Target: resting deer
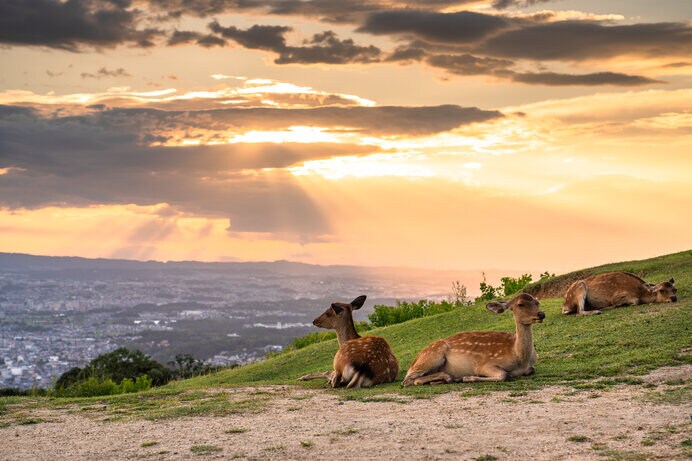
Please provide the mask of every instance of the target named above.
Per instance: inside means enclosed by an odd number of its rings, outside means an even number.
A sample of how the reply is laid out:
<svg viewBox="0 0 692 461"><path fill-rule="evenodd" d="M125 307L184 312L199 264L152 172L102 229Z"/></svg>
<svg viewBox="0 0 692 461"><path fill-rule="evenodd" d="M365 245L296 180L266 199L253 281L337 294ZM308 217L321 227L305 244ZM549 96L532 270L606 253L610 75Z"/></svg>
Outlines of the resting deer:
<svg viewBox="0 0 692 461"><path fill-rule="evenodd" d="M565 294L562 313L567 315L571 314L586 315L601 314L603 309L608 309L621 306L654 303L677 302L677 289L674 285L674 279L654 285L633 274L625 272L615 272L589 276L572 284Z"/></svg>
<svg viewBox="0 0 692 461"><path fill-rule="evenodd" d="M356 331L353 320L352 311L362 308L367 296L363 295L353 300L350 304L342 303L334 303L321 315L313 321L314 325L321 328L332 329L336 331L339 347L334 359L334 372L308 374L297 379L306 380L320 378L327 378L332 387L336 388L345 384L347 388L370 387L381 383L394 381L398 374L398 362L386 340L378 336L370 336L360 337Z"/></svg>
<svg viewBox="0 0 692 461"><path fill-rule="evenodd" d="M530 375L535 372L534 366L537 359L532 337L532 324L542 322L546 314L539 309L539 300L523 292L509 302L491 302L486 305L487 309L499 314L509 309L513 311L516 327L516 334L495 331L463 332L431 343L418 354L409 369L403 382L404 386L438 383L490 381L505 381L511 377Z"/></svg>

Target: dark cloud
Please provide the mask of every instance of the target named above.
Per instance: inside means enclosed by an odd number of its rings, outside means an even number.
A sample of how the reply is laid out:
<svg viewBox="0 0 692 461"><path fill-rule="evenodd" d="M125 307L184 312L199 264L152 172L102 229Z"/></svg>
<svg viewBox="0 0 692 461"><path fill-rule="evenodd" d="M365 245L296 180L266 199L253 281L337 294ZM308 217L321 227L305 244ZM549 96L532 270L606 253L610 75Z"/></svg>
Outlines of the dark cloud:
<svg viewBox="0 0 692 461"><path fill-rule="evenodd" d="M225 27L214 21L208 25L211 31L227 39L232 40L249 49L257 49L275 52L280 55L273 61L277 64L288 64L297 63L304 64L325 63L329 64L366 63L378 62L381 52L376 46L359 46L351 39L340 40L333 31L326 31L316 34L310 39L305 41L305 46L290 46L286 44L285 34L293 29L289 27L260 25L254 25L247 29L240 29L233 26Z"/></svg>
<svg viewBox="0 0 692 461"><path fill-rule="evenodd" d="M288 238L310 241L329 231L329 225L319 208L303 191L290 175L279 172L263 173L260 168L280 168L307 160L342 155L357 155L371 152L373 148L344 145L306 144L243 144L202 147L154 148L141 145L125 121L107 123L105 118L94 116L55 118L41 118L28 108L0 107L0 166L17 168L0 177L0 206L36 208L50 205L63 206L80 206L92 204L135 204L143 206L166 202L181 211L220 217L230 217L232 231L279 233ZM241 173L246 169L255 169L257 174L249 175Z"/></svg>
<svg viewBox="0 0 692 461"><path fill-rule="evenodd" d="M511 73L510 76L513 81L522 83L555 86L565 86L569 85L576 86L596 86L601 85L624 86L637 86L661 83L666 83L660 81L641 76L610 72L602 72L578 75L572 74L565 74L550 72L541 72L539 73Z"/></svg>
<svg viewBox="0 0 692 461"><path fill-rule="evenodd" d="M126 43L142 47L154 46L153 40L162 33L158 29L150 28L138 29L140 13L132 4L131 0L69 0L65 1L53 0L29 0L23 1L1 0L0 5L0 43L15 45L29 45L50 47L76 51L84 46L97 47L112 47Z"/></svg>
<svg viewBox="0 0 692 461"><path fill-rule="evenodd" d="M175 30L169 37L167 44L170 46L192 43L208 48L215 46L220 46L222 47L226 45L226 41L223 39L211 34L204 34L194 31L185 31Z"/></svg>
<svg viewBox="0 0 692 461"><path fill-rule="evenodd" d="M403 62L420 61L424 59L428 54L425 49L420 47L406 45L398 47L392 52L389 55L386 59L387 62Z"/></svg>
<svg viewBox="0 0 692 461"><path fill-rule="evenodd" d="M123 68L119 68L110 70L102 66L97 72L93 73L81 73L81 78L91 78L98 79L105 78L128 77L132 76Z"/></svg>
<svg viewBox="0 0 692 461"><path fill-rule="evenodd" d="M246 48L266 50L279 52L287 47L286 46L284 34L292 30L290 27L278 26L254 25L247 29L240 29L234 26L226 27L221 26L218 22L215 21L209 24L211 31L227 39L233 40Z"/></svg>
<svg viewBox="0 0 692 461"><path fill-rule="evenodd" d="M223 133L230 131L255 130L277 130L297 126L335 127L339 130L346 128L362 133L377 135L397 135L422 136L451 130L466 124L491 120L503 116L499 112L449 105L416 107L379 106L373 107L321 107L304 109L254 108L234 108L211 110L187 111L165 111L149 109L115 109L99 113L99 123L110 126L119 125L126 131L131 125L139 134L146 133L152 135L189 129L201 129Z"/></svg>
<svg viewBox="0 0 692 461"><path fill-rule="evenodd" d="M614 57L624 55L634 55L655 57L666 56L692 56L692 25L681 23L661 23L606 26L595 22L575 21L563 21L531 26L505 32L491 39L479 46L478 50L493 56L539 60L579 60Z"/></svg>
<svg viewBox="0 0 692 461"><path fill-rule="evenodd" d="M307 42L310 46L296 47L287 47L280 51L280 55L274 62L278 64L301 63L305 64L320 63L335 64L358 63L369 63L378 62L381 53L380 49L374 46L362 46L356 45L352 39L348 39L340 40L333 31L327 31L322 33L316 34Z"/></svg>
<svg viewBox="0 0 692 461"><path fill-rule="evenodd" d="M555 0L493 0L492 6L497 9L505 9L511 7L528 7L537 4L551 2Z"/></svg>
<svg viewBox="0 0 692 461"><path fill-rule="evenodd" d="M363 155L377 151L376 147L339 144L275 144L263 143L184 147L149 147L147 143L168 140L161 132L171 131L188 133L194 140L196 128L223 130L223 135L240 127L285 127L298 124L325 126L352 126L368 132L397 133L421 133L452 128L461 124L498 117L500 113L449 106L423 108L379 107L373 108L324 108L329 110L257 110L187 111L171 112L152 110L117 109L94 111L84 115L60 117L43 117L35 110L26 107L0 106L0 168L12 168L0 178L0 206L36 208L49 205L128 204L147 205L167 203L179 210L200 214L230 217L232 231L278 233L302 241L314 241L330 230L329 224L316 204L303 191L290 175L281 171L265 172L264 168L283 168L310 160L345 155Z"/></svg>
<svg viewBox="0 0 692 461"><path fill-rule="evenodd" d="M511 25L507 19L501 17L466 11L451 13L441 13L418 10L396 10L375 13L368 16L365 22L357 31L380 35L387 35L396 34L415 37L429 42L449 44L466 44L475 43Z"/></svg>
<svg viewBox="0 0 692 461"><path fill-rule="evenodd" d="M393 8L438 9L452 6L459 6L471 3L477 0L401 0L395 1L373 0L342 0L338 1L330 0L149 0L150 5L169 18L179 18L186 15L201 17L208 17L231 12L254 12L285 16L297 16L317 18L325 22L336 23L360 23L366 15L370 13L389 10Z"/></svg>
<svg viewBox="0 0 692 461"><path fill-rule="evenodd" d="M513 62L508 60L486 57L479 57L466 53L459 55L435 55L431 56L427 59L427 63L432 66L442 68L453 74L462 75L481 75L485 74L490 75L494 74L499 71L505 70L509 67L513 65Z"/></svg>

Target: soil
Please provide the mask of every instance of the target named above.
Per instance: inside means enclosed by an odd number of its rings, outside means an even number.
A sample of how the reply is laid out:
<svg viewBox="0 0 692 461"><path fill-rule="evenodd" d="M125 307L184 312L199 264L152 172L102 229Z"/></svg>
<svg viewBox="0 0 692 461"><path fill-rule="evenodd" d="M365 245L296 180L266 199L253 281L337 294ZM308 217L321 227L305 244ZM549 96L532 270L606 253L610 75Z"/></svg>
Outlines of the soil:
<svg viewBox="0 0 692 461"><path fill-rule="evenodd" d="M258 395L258 391L269 400L265 411L219 417L189 417L156 421L143 420L106 422L96 413L81 415L67 409L29 410L31 415L49 421L31 425L13 425L0 430L0 460L195 459L389 459L534 460L598 460L689 459L692 406L691 402L660 403L646 398L649 393L681 388L661 383L673 379L690 380L692 366L658 370L645 379L646 385L620 385L603 390L576 390L561 385L516 395L505 391L475 396L463 396L471 385L459 385L451 392L428 399L418 399L397 395L377 395L377 401L343 400L349 394L287 386L221 389L232 400ZM202 445L212 446L211 451L200 453ZM225 432L244 427L245 432Z"/></svg>

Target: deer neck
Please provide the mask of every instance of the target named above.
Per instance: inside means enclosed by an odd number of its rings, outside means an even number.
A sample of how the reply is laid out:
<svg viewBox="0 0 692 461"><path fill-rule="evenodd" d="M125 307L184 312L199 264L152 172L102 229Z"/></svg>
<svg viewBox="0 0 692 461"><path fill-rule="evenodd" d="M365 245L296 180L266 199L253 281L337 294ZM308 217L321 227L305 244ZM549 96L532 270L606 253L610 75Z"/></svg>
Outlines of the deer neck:
<svg viewBox="0 0 692 461"><path fill-rule="evenodd" d="M352 320L343 324L336 328L336 332L339 345L341 346L350 340L360 338L360 335L356 331Z"/></svg>
<svg viewBox="0 0 692 461"><path fill-rule="evenodd" d="M516 337L514 347L514 352L521 362L528 362L531 357L533 349L532 326L530 325L525 325L518 322L516 324Z"/></svg>

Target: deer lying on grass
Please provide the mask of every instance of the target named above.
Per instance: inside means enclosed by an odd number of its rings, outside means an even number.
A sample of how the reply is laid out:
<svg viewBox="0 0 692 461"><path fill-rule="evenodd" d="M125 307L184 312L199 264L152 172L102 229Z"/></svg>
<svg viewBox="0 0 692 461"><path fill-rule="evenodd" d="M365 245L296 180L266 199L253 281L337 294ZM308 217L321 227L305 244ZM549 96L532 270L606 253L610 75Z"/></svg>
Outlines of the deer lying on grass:
<svg viewBox="0 0 692 461"><path fill-rule="evenodd" d="M306 380L320 378L327 378L331 386L335 388L345 384L347 388L371 387L377 384L394 381L398 374L398 362L386 340L378 336L370 336L360 337L356 331L353 320L352 311L361 308L366 300L366 296L362 295L353 300L350 304L340 303L334 303L321 315L313 321L314 325L321 328L332 329L336 331L339 347L334 359L334 371L330 372L308 374L297 379Z"/></svg>
<svg viewBox="0 0 692 461"><path fill-rule="evenodd" d="M542 322L546 314L539 309L539 300L523 292L509 302L492 302L487 304L487 309L499 314L509 309L513 311L516 327L516 334L495 331L463 332L431 343L418 354L409 369L403 382L403 386L439 383L490 381L504 381L511 377L530 375L535 372L534 366L537 358L532 339L532 324Z"/></svg>
<svg viewBox="0 0 692 461"><path fill-rule="evenodd" d="M589 276L572 284L565 294L562 313L567 315L571 314L586 315L601 314L602 310L621 306L654 303L677 302L677 292L674 279L654 285L646 282L634 274L623 272L615 272Z"/></svg>

